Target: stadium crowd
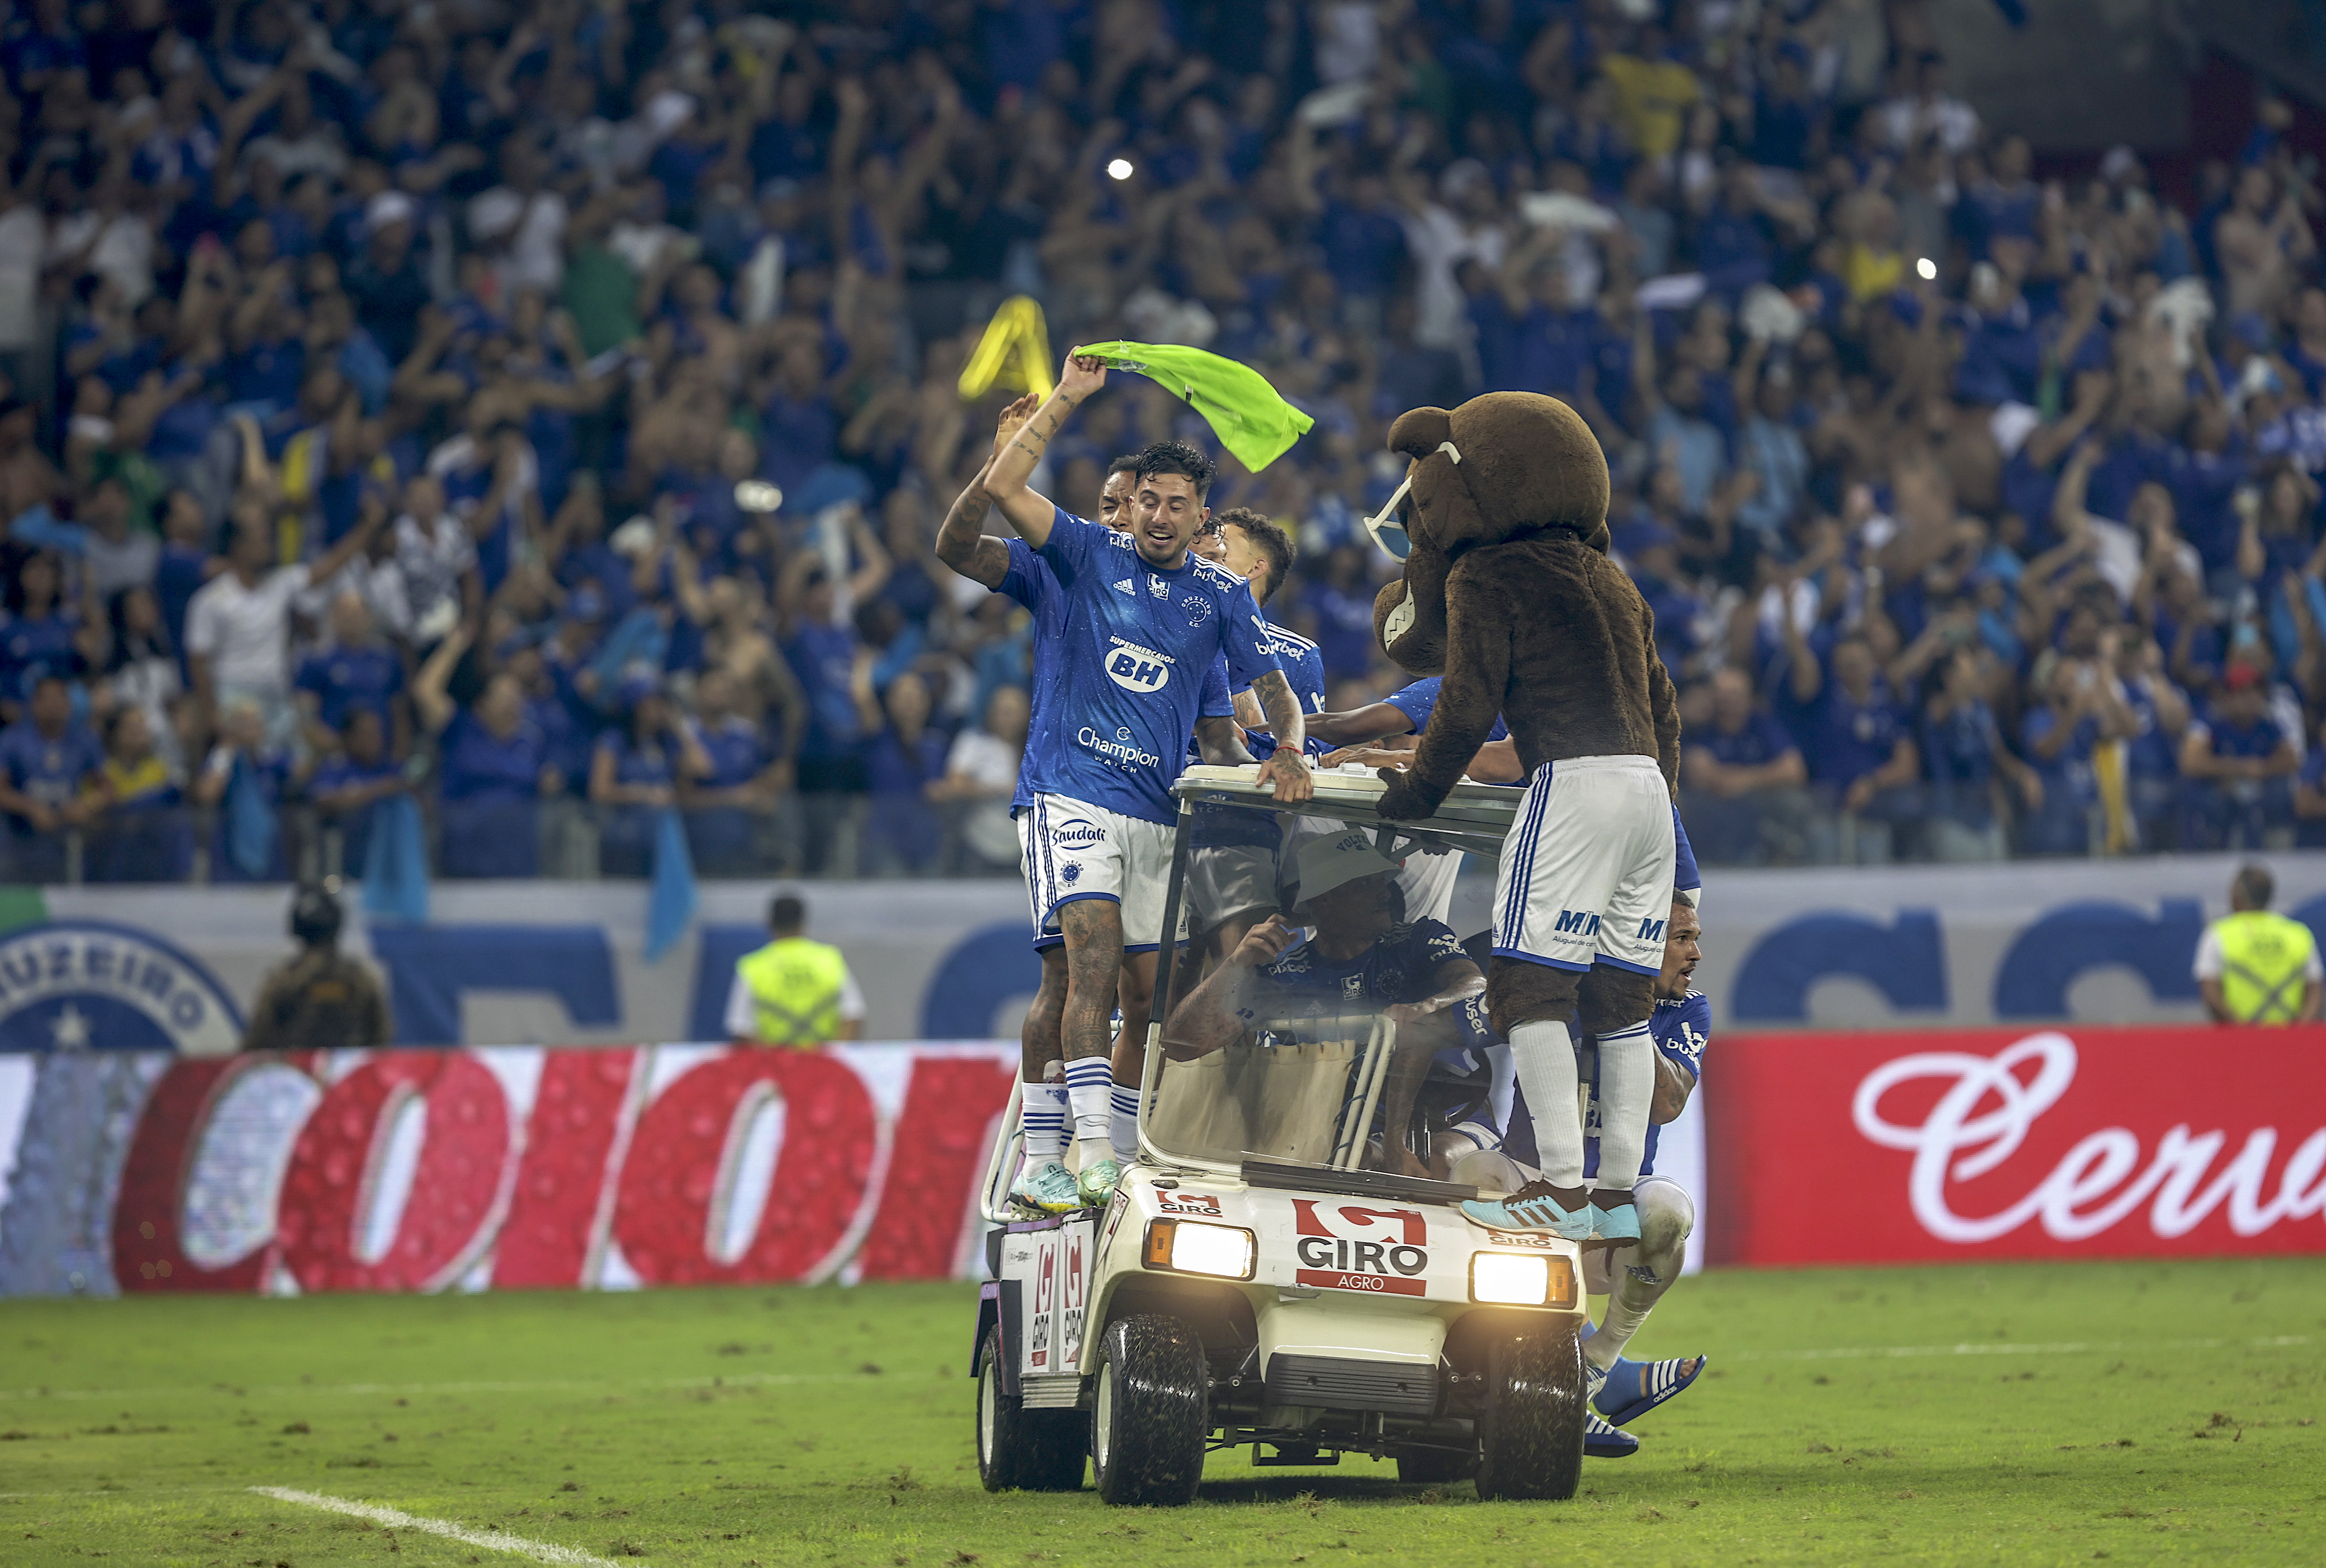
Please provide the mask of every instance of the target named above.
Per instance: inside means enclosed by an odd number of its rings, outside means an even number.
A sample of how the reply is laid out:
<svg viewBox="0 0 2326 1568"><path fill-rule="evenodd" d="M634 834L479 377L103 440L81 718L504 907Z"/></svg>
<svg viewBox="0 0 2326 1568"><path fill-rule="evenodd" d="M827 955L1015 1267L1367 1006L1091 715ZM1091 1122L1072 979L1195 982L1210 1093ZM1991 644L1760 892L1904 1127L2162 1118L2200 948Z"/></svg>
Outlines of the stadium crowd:
<svg viewBox="0 0 2326 1568"><path fill-rule="evenodd" d="M1958 859L2326 841L2325 300L2314 234L2321 199L2264 99L2244 153L2168 201L2126 148L2084 178L2039 182L2031 149L1956 98L1912 6L1861 0L981 0L615 3L611 0L16 0L0 39L0 516L7 520L0 774L8 880L265 879L363 866L378 803L415 795L444 877L643 875L661 808L680 805L703 875L1008 872L1031 638L1024 613L937 562L935 524L985 459L999 392L964 402L956 381L989 317L1011 295L1039 301L1055 346L1119 338L1196 344L1261 367L1316 429L1261 475L1223 456L1214 506L1249 506L1294 528L1300 558L1275 613L1321 645L1337 710L1401 685L1371 636L1381 557L1360 525L1400 475L1380 438L1401 409L1516 387L1567 398L1602 437L1614 478L1614 545L1651 604L1686 713L1683 811L1698 856L1715 864ZM1040 488L1091 516L1111 458L1166 435L1217 444L1160 386L1121 376L1049 455Z"/></svg>

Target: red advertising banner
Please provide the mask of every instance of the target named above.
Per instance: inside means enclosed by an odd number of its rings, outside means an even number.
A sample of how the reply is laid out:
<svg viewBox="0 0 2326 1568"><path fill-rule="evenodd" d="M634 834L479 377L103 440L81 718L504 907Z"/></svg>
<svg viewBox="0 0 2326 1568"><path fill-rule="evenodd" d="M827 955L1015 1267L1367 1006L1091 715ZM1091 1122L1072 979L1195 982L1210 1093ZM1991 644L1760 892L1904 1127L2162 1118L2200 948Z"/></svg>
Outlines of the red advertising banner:
<svg viewBox="0 0 2326 1568"><path fill-rule="evenodd" d="M2118 1257L2326 1252L2326 1028L2067 1027L1932 1032L1722 1036L1707 1081L1712 1263L1747 1266L1945 1262L1985 1258Z"/></svg>
<svg viewBox="0 0 2326 1568"><path fill-rule="evenodd" d="M119 1289L138 1292L424 1291L948 1276L970 1264L980 1229L974 1189L1016 1072L1011 1045L845 1046L814 1051L715 1046L359 1052L171 1060L160 1070L128 1135L110 1205L111 1269Z"/></svg>

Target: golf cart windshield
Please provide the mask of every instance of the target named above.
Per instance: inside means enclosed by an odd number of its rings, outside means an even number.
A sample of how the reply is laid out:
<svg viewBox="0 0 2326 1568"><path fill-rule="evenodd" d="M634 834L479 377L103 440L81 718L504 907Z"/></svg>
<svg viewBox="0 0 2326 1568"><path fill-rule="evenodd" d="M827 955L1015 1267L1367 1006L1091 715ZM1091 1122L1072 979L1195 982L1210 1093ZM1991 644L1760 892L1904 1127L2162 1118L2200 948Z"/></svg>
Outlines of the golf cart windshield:
<svg viewBox="0 0 2326 1568"><path fill-rule="evenodd" d="M1492 858L1508 829L1519 792L1464 784L1427 822L1383 824L1375 812L1383 786L1368 769L1319 773L1315 800L1282 810L1249 767L1191 767L1181 779L1170 905L1185 911L1189 942L1179 963L1159 977L1142 1098L1142 1139L1160 1160L1243 1172L1289 1168L1442 1180L1463 1148L1457 1127L1484 1114L1490 1085L1482 1003L1484 955L1465 950L1447 923L1424 916L1444 909L1465 851Z"/></svg>

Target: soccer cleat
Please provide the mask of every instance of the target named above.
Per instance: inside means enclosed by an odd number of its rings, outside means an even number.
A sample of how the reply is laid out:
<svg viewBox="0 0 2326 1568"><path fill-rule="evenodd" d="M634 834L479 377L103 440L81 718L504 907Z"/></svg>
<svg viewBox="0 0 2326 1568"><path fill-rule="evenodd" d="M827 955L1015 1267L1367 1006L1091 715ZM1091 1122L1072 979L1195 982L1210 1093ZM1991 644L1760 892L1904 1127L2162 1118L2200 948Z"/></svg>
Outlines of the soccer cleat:
<svg viewBox="0 0 2326 1568"><path fill-rule="evenodd" d="M1641 1446L1640 1440L1601 1419L1596 1414L1586 1411L1584 1453L1592 1458L1624 1458L1635 1453Z"/></svg>
<svg viewBox="0 0 2326 1568"><path fill-rule="evenodd" d="M1603 1209L1595 1199L1588 1206L1590 1231L1594 1237L1608 1242L1636 1241L1640 1237L1637 1207L1628 1201Z"/></svg>
<svg viewBox="0 0 2326 1568"><path fill-rule="evenodd" d="M1548 1183L1538 1179L1500 1200L1474 1199L1460 1203L1461 1211L1474 1222L1496 1229L1544 1232L1578 1242L1591 1238L1591 1209L1587 1202L1569 1210L1553 1195L1556 1190Z"/></svg>
<svg viewBox="0 0 2326 1568"><path fill-rule="evenodd" d="M1121 1181L1121 1166L1112 1157L1107 1157L1084 1167L1076 1179L1077 1200L1081 1206L1093 1208L1104 1207Z"/></svg>
<svg viewBox="0 0 2326 1568"><path fill-rule="evenodd" d="M1643 1363L1620 1358L1590 1392L1591 1402L1596 1412L1616 1426L1625 1425L1685 1390L1705 1369L1705 1357L1670 1359Z"/></svg>
<svg viewBox="0 0 2326 1568"><path fill-rule="evenodd" d="M1044 1213L1064 1213L1081 1206L1075 1179L1061 1162L1054 1159L1022 1173L1010 1192L1011 1200L1030 1210Z"/></svg>

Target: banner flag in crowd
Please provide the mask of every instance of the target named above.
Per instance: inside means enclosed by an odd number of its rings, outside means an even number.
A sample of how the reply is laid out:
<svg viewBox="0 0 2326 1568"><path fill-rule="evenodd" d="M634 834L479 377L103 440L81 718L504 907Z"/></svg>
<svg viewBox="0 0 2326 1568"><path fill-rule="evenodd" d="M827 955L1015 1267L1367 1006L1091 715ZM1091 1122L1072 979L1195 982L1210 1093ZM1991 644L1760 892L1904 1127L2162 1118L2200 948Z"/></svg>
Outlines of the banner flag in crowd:
<svg viewBox="0 0 2326 1568"><path fill-rule="evenodd" d="M1040 304L1027 295L1017 295L1001 302L960 374L957 388L964 401L981 397L996 386L1047 397L1054 385L1046 319Z"/></svg>
<svg viewBox="0 0 2326 1568"><path fill-rule="evenodd" d="M1143 373L1190 404L1209 423L1223 446L1251 470L1256 473L1281 456L1314 426L1313 419L1286 401L1260 372L1233 360L1194 348L1118 340L1075 348L1073 356L1097 357L1112 368Z"/></svg>
<svg viewBox="0 0 2326 1568"><path fill-rule="evenodd" d="M674 808L665 808L659 813L653 861L651 891L647 915L645 956L648 962L656 962L679 940L693 919L697 905L697 885L689 846L679 812Z"/></svg>
<svg viewBox="0 0 2326 1568"><path fill-rule="evenodd" d="M256 768L247 755L236 756L226 794L226 834L228 853L235 867L253 879L264 877L273 861L278 834L274 812L256 776Z"/></svg>
<svg viewBox="0 0 2326 1568"><path fill-rule="evenodd" d="M363 875L363 907L368 916L415 923L426 923L429 914L429 884L423 823L417 803L411 795L399 793L378 801L373 809Z"/></svg>

